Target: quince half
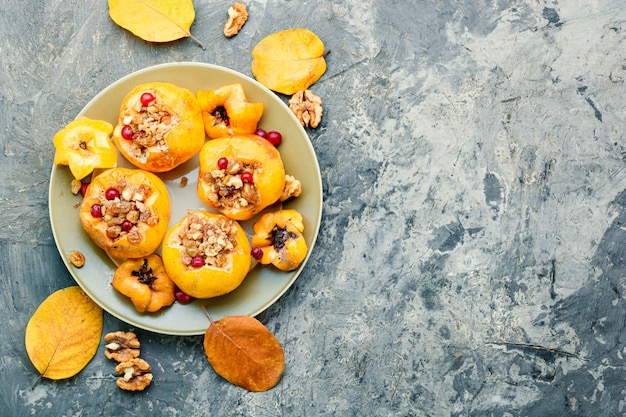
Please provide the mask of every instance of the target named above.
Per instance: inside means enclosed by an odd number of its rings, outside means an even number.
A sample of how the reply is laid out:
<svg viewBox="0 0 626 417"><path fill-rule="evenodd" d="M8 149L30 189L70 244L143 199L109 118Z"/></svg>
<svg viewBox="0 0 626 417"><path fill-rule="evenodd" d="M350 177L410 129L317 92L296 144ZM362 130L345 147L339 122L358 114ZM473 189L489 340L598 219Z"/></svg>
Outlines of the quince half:
<svg viewBox="0 0 626 417"><path fill-rule="evenodd" d="M54 163L69 166L71 172L75 179L80 180L92 173L95 168L110 168L117 165L117 151L110 138L113 131L112 125L106 121L90 119L86 117L79 117L55 134L53 140L55 148Z"/></svg>

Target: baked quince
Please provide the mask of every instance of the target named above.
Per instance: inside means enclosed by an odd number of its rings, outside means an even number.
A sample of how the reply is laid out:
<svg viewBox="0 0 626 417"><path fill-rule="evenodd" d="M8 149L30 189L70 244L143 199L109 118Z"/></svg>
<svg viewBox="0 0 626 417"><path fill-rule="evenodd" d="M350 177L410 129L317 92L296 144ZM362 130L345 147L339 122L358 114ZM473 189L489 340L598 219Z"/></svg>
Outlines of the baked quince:
<svg viewBox="0 0 626 417"><path fill-rule="evenodd" d="M146 257L127 259L116 269L112 281L112 286L121 293L130 298L135 308L139 312L155 312L174 303L176 286L166 273L160 256L155 253Z"/></svg>
<svg viewBox="0 0 626 417"><path fill-rule="evenodd" d="M303 217L298 211L291 209L284 209L276 212L264 214L253 226L254 232L252 239L252 256L262 264L272 264L277 268L284 271L290 271L296 269L304 260L308 251L307 245L303 235L304 229Z"/></svg>
<svg viewBox="0 0 626 417"><path fill-rule="evenodd" d="M247 236L238 222L218 213L201 210L202 211L191 211L177 224L168 231L162 246L162 257L166 271L170 277L179 288L187 294L196 298L212 298L231 292L241 284L248 272L251 264L250 247Z"/></svg>
<svg viewBox="0 0 626 417"><path fill-rule="evenodd" d="M279 152L270 142L254 134L243 134L225 138L214 139L206 142L200 153L199 162L200 166L197 190L201 200L210 207L235 220L247 220L274 203L281 197L285 184L285 172L283 163Z"/></svg>
<svg viewBox="0 0 626 417"><path fill-rule="evenodd" d="M80 180L92 173L95 168L111 168L117 164L117 152L110 138L114 127L106 121L90 119L86 117L79 117L55 134L53 140L55 148L54 164L68 165L75 179Z"/></svg>
<svg viewBox="0 0 626 417"><path fill-rule="evenodd" d="M129 92L122 102L119 114L118 123L113 132L114 141L121 154L130 162L139 168L152 172L167 172L189 160L200 151L205 139L204 125L200 108L194 94L186 89L170 83L153 82L139 85Z"/></svg>
<svg viewBox="0 0 626 417"><path fill-rule="evenodd" d="M257 125L263 114L264 106L263 102L253 103L249 103L246 98L245 93L241 84L236 83L223 86L214 90L199 90L197 93L198 100L202 113L206 135L210 138L217 138L244 133L254 133L257 128Z"/></svg>
<svg viewBox="0 0 626 417"><path fill-rule="evenodd" d="M110 168L96 176L86 190L79 212L79 216L81 224L94 243L113 258L138 258L150 255L158 248L167 230L170 217L170 199L164 183L155 175L142 169Z"/></svg>

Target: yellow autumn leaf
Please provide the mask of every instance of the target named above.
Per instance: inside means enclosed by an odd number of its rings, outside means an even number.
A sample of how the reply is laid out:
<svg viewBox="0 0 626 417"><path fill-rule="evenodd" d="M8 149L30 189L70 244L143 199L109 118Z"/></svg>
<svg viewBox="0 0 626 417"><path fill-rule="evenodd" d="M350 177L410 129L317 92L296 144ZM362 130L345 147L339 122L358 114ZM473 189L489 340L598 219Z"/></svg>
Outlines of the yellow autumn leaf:
<svg viewBox="0 0 626 417"><path fill-rule="evenodd" d="M77 286L73 286L56 291L41 303L27 324L25 335L26 350L30 360L43 377L55 380L68 378L77 374L88 364L97 351L102 333L103 321L102 309L97 305Z"/></svg>
<svg viewBox="0 0 626 417"><path fill-rule="evenodd" d="M140 38L150 42L168 42L187 37L192 37L189 30L195 18L195 10L192 0L108 0L109 16L116 24L129 31Z"/></svg>
<svg viewBox="0 0 626 417"><path fill-rule="evenodd" d="M317 35L307 29L297 28L274 33L264 38L253 48L252 55L251 71L257 81L274 91L282 94L291 95L299 91L305 90L320 78L326 70L326 63L324 57L324 44Z"/></svg>

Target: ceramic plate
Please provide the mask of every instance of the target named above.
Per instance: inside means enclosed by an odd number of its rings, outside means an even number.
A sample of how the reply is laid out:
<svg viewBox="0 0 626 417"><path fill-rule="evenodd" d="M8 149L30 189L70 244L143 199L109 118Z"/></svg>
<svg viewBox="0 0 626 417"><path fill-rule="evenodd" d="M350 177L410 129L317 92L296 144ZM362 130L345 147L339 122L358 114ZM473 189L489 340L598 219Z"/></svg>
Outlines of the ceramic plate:
<svg viewBox="0 0 626 417"><path fill-rule="evenodd" d="M80 195L73 195L70 190L71 176L68 166L53 166L49 192L49 207L52 230L59 251L70 273L87 294L106 311L133 326L163 334L184 335L204 334L210 323L201 308L203 304L214 320L231 315L257 315L273 304L293 284L306 264L306 259L295 271L283 272L271 267L259 265L252 269L240 287L231 293L214 299L196 300L189 304L176 303L156 313L138 313L128 298L117 292L110 283L117 264L94 244L83 230L78 218L78 205L81 200ZM319 168L314 150L305 131L283 101L275 94L254 80L235 71L223 67L199 63L173 63L150 67L131 74L110 85L91 100L78 115L107 121L115 126L120 105L126 94L138 84L157 81L173 83L193 91L215 89L227 84L238 83L242 84L249 102L264 102L264 114L258 126L267 130L279 130L284 137L279 149L287 172L302 182L302 195L287 202L284 206L297 210L303 215L305 224L305 237L311 254L318 232L321 218L322 190ZM170 194L172 205L170 226L178 222L189 210L207 209L196 195L198 162L195 158L170 172L158 175L164 180ZM68 255L73 250L80 250L87 257L83 268L76 268L69 262ZM250 236L253 220L241 224ZM120 154L118 166L132 167ZM189 181L185 187L181 187L181 177L186 177Z"/></svg>

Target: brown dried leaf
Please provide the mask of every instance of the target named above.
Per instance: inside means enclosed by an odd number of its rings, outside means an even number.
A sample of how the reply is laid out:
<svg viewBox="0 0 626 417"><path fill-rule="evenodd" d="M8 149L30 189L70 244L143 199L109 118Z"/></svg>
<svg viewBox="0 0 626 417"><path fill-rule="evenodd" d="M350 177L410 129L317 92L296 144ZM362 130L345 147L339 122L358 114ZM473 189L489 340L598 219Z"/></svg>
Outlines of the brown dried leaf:
<svg viewBox="0 0 626 417"><path fill-rule="evenodd" d="M58 290L41 303L27 324L25 335L25 345L30 360L43 377L55 380L68 378L80 372L90 361L97 351L102 333L103 319L102 309L97 305L77 286L73 286Z"/></svg>
<svg viewBox="0 0 626 417"><path fill-rule="evenodd" d="M228 316L216 321L212 321L205 334L204 343L204 349L208 360L218 374L230 382L242 388L255 392L266 391L275 386L281 379L285 366L283 349L276 337L258 320L249 316Z"/></svg>

